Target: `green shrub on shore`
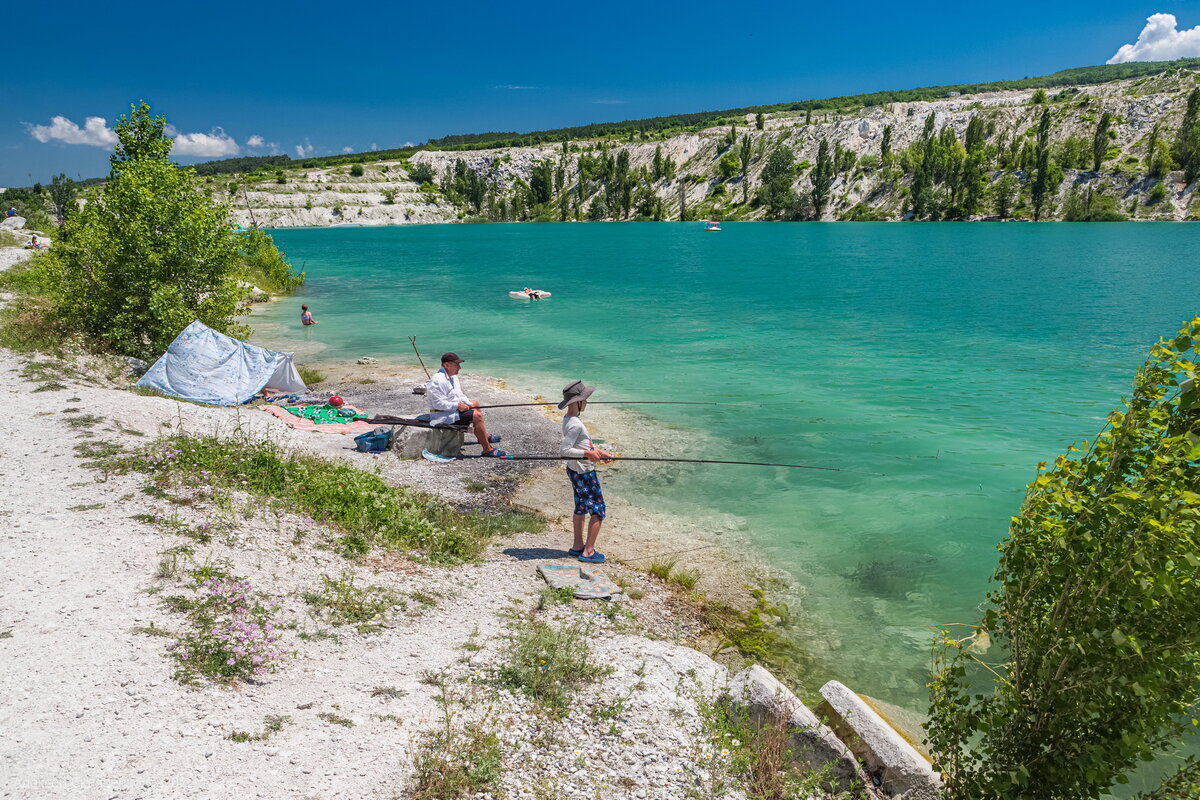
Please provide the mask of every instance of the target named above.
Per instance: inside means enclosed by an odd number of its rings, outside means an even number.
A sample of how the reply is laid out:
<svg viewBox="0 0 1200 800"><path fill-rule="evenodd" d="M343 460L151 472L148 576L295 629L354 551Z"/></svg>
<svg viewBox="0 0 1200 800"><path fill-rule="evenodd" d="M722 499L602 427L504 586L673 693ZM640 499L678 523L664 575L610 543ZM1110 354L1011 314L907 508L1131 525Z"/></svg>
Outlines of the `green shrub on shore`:
<svg viewBox="0 0 1200 800"><path fill-rule="evenodd" d="M607 675L611 670L594 662L588 639L589 633L579 622L556 627L542 620L533 618L520 620L514 627L512 640L505 654L505 659L498 671L498 682L502 685L522 692L532 699L557 712L565 712L574 694L578 689Z"/></svg>
<svg viewBox="0 0 1200 800"><path fill-rule="evenodd" d="M297 371L299 375L306 385L311 387L324 381L326 376L317 369L303 365L296 365Z"/></svg>
<svg viewBox="0 0 1200 800"><path fill-rule="evenodd" d="M241 438L228 439L179 433L160 439L124 461L126 467L149 474L159 488L203 485L219 491L239 491L280 500L283 505L343 532L340 546L348 556L366 553L374 546L417 552L434 562L452 564L476 558L493 534L532 529L529 515L511 514L494 516L458 512L439 498L405 487L392 487L380 476L346 464L282 450L277 444Z"/></svg>
<svg viewBox="0 0 1200 800"><path fill-rule="evenodd" d="M38 256L31 269L32 279L20 289L37 301L26 303L17 322L59 326L64 333L78 333L90 348L146 358L159 355L176 335L195 319L229 335L244 337L250 330L236 322L247 290L238 283L247 272L258 274L278 292L288 283L290 270L266 234L250 235L251 249L243 253L243 241L231 227L228 207L214 201L191 169L183 169L168 158L174 141L165 134L166 118L151 115L149 106L141 102L118 120L115 129L119 142L111 158L111 170L104 186L94 191L80 210L71 214L70 235L58 239L51 250Z"/></svg>
<svg viewBox="0 0 1200 800"><path fill-rule="evenodd" d="M305 273L296 273L276 245L270 235L255 227L243 234L241 248L245 274L245 279L272 295L291 294L305 282Z"/></svg>

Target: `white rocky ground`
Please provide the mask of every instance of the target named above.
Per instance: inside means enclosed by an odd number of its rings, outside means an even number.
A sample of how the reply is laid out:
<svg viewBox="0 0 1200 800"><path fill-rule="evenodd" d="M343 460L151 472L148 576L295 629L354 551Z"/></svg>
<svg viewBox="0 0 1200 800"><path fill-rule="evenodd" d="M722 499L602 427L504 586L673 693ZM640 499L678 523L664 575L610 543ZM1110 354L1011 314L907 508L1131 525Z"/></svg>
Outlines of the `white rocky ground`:
<svg viewBox="0 0 1200 800"><path fill-rule="evenodd" d="M454 473L430 464L350 454L347 437L294 432L257 410L209 408L125 392L91 371L59 378L65 389L32 374L25 360L0 350L0 376L8 401L0 425L0 573L0 669L6 677L0 703L0 798L115 798L234 797L383 798L407 796L417 743L442 720L444 694L460 724L489 726L499 734L506 754L505 791L509 797L588 797L683 798L710 791L695 698L724 684L725 668L683 644L697 629L656 581L614 564L607 571L647 593L623 608L580 602L536 612L538 562L560 559L566 536L561 525L496 541L477 564L445 569L394 557L348 562L326 546L327 532L303 519L247 502L223 511L209 505L177 506L143 493L144 476L104 474L86 466L73 448L84 441L108 441L133 450L165 431L240 432L329 456L379 464L391 477L465 501L464 477L500 466L470 462ZM182 570L205 563L222 565L280 603L291 658L260 682L188 688L173 680L166 638L137 630L179 631L183 619L159 601L183 586ZM556 720L525 698L497 689L492 679L516 620L531 615L588 626L596 662L614 671L580 694L567 717ZM346 573L407 597L407 607L380 634L362 635L350 626L333 627L299 597ZM215 521L225 532L205 546L139 514L191 525ZM233 731L260 732L271 714L290 719L266 741L232 742ZM544 436L548 421L530 414L527 425L510 424L516 438ZM0 251L0 265L23 257Z"/></svg>

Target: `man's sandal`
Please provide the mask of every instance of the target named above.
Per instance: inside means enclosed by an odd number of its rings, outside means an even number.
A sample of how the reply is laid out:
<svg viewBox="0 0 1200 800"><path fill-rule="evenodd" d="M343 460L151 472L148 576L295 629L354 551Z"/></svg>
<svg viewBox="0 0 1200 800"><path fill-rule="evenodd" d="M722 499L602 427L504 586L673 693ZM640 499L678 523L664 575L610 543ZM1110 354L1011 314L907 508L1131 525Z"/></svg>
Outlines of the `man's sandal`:
<svg viewBox="0 0 1200 800"><path fill-rule="evenodd" d="M507 456L507 452L496 448L491 449L482 453L482 457L503 458Z"/></svg>
<svg viewBox="0 0 1200 800"><path fill-rule="evenodd" d="M490 434L492 435L488 435L487 440L490 443L498 443L503 440L501 435Z"/></svg>

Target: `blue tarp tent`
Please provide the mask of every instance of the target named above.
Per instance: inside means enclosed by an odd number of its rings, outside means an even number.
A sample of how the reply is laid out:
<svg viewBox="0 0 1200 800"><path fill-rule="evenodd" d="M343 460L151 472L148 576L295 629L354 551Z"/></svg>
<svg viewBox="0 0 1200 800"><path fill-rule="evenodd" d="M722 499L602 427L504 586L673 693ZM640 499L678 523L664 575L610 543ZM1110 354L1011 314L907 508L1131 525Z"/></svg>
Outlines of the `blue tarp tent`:
<svg viewBox="0 0 1200 800"><path fill-rule="evenodd" d="M294 367L293 354L271 350L248 344L213 330L197 320L190 324L174 341L138 382L137 386L156 390L167 395L207 404L232 405L248 402L265 386L283 393L306 392L307 388Z"/></svg>

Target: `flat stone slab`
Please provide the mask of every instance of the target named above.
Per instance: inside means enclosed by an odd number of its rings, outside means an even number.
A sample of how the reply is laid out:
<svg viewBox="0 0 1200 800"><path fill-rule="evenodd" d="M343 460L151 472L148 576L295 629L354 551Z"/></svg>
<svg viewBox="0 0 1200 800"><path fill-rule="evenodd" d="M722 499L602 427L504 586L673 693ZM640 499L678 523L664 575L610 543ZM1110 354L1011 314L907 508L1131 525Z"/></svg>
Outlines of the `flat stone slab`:
<svg viewBox="0 0 1200 800"><path fill-rule="evenodd" d="M842 740L847 742L854 753L881 782L882 789L889 795L916 798L935 797L942 784L941 776L933 770L931 763L875 710L865 700L837 681L831 681L821 688L820 693L836 718L834 728Z"/></svg>
<svg viewBox="0 0 1200 800"><path fill-rule="evenodd" d="M397 425L394 429L391 450L401 459L421 459L423 449L438 455L454 458L458 456L465 441L465 429L457 428L426 428Z"/></svg>
<svg viewBox="0 0 1200 800"><path fill-rule="evenodd" d="M542 564L537 567L540 574L553 589L574 588L574 597L578 599L603 599L616 600L625 599L621 588L605 575L580 566L567 564Z"/></svg>

